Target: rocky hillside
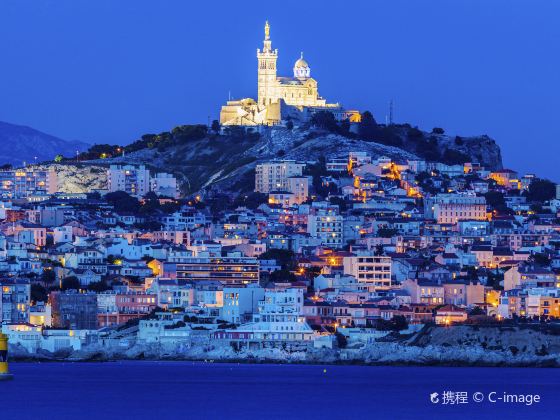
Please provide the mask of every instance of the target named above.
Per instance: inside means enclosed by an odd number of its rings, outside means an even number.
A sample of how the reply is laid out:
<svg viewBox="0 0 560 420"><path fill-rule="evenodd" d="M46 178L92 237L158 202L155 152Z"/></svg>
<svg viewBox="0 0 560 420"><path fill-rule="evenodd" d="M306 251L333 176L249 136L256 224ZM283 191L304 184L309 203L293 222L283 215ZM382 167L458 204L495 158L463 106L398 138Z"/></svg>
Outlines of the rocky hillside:
<svg viewBox="0 0 560 420"><path fill-rule="evenodd" d="M245 131L238 127L227 128L219 135L207 131L205 126L178 126L170 132L145 135L139 140L126 147L103 145L94 146L81 156L80 168L75 166L75 160L66 161L72 168L64 169L64 165L55 167L60 174L62 191L79 192L92 185L101 189L106 180L102 169L90 170L88 166L104 168L111 164L144 164L153 171L170 172L176 176L185 195L200 192L248 192L254 189L254 169L257 163L279 158L315 162L323 158L347 157L349 151L366 151L374 158L385 156L397 160L415 159L419 158L451 164L476 161L491 169L502 168L500 149L493 140L486 136L463 138L446 136L439 128L430 133L421 131L408 125L376 126L373 139L364 139L351 132L333 132L328 130L305 127L289 129L283 127L263 128L258 132L251 129Z"/></svg>
<svg viewBox="0 0 560 420"><path fill-rule="evenodd" d="M176 131L143 137L146 146L120 156L107 159L89 160L93 164L126 163L144 164L155 170L171 172L180 180L184 194L203 190L224 191L233 190L241 192L253 190L253 170L257 163L277 158L316 161L320 158L346 157L349 151L366 151L374 158L384 156L399 160L420 158L452 164L472 160L494 169L502 167L500 150L495 141L486 136L462 138L449 137L441 133L426 133L407 125L386 127L378 132L380 142L360 139L357 135L350 133L343 135L327 131L307 128L295 128L291 130L282 127L266 128L259 133L240 134L240 129L233 129L220 136L211 134L194 138L185 139Z"/></svg>
<svg viewBox="0 0 560 420"><path fill-rule="evenodd" d="M538 355L560 354L560 327L544 325L529 324L518 326L456 326L450 328L435 326L429 326L419 333L410 341L411 345L423 347L430 346L439 346L459 348L470 348L475 347L485 350L508 351L515 355L519 353Z"/></svg>
<svg viewBox="0 0 560 420"><path fill-rule="evenodd" d="M79 141L67 141L44 133L29 127L0 122L0 164L22 165L24 162L29 163L33 163L36 157L39 162L53 159L58 154L70 156L74 156L77 150L80 151L86 150L90 145Z"/></svg>
<svg viewBox="0 0 560 420"><path fill-rule="evenodd" d="M107 172L105 167L96 165L87 164L83 165L69 164L46 164L44 165L36 165L33 167L40 169L46 169L47 167L54 170L57 175L58 187L58 191L65 193L86 193L95 190L107 189Z"/></svg>
<svg viewBox="0 0 560 420"><path fill-rule="evenodd" d="M391 144L418 155L429 161L443 162L449 164L458 164L470 161L479 163L491 170L502 169L502 163L501 150L494 140L486 135L466 137L446 135L442 128L435 128L429 133L407 124L388 126L378 126L373 129L373 136L376 141L386 144Z"/></svg>
<svg viewBox="0 0 560 420"><path fill-rule="evenodd" d="M249 136L238 136L233 135L211 136L166 148L147 148L115 158L89 161L94 164L121 163L142 163L156 170L172 172L180 179L185 192L193 192L208 188L221 189L234 189L240 191L247 191L252 189L253 170L257 163L277 158L314 161L323 156L327 158L347 156L349 151L366 151L374 157L385 156L397 159L415 158L416 155L401 149L372 142L366 142L330 133L294 129L275 128L264 130L260 136L255 133Z"/></svg>

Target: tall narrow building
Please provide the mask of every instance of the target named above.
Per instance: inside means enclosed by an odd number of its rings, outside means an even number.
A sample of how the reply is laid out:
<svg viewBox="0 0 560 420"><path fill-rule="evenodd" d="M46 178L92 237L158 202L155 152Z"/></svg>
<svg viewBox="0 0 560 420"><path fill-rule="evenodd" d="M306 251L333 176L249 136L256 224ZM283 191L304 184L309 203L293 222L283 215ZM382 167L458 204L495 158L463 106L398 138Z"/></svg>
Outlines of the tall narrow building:
<svg viewBox="0 0 560 420"><path fill-rule="evenodd" d="M273 102L277 73L277 66L278 50L272 50L270 35L270 26L267 20L266 22L265 27L265 37L263 43L263 50L257 49L258 67L258 104L263 105L269 105Z"/></svg>

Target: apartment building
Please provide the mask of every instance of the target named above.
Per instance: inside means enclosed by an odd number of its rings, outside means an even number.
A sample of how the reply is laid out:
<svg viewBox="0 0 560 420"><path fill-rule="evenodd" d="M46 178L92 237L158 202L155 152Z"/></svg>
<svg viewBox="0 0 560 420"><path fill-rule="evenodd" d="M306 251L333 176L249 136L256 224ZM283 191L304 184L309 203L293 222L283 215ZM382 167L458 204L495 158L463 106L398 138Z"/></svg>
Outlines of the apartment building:
<svg viewBox="0 0 560 420"><path fill-rule="evenodd" d="M195 282L204 281L218 281L225 285L244 285L259 282L259 262L256 258L231 256L232 257L191 257L185 258L176 263L176 273L178 279L183 279Z"/></svg>
<svg viewBox="0 0 560 420"><path fill-rule="evenodd" d="M307 231L312 237L320 239L322 245L336 247L341 247L343 243L343 228L344 220L343 216L339 215L335 212L329 209L320 209L314 214L310 214L308 217Z"/></svg>
<svg viewBox="0 0 560 420"><path fill-rule="evenodd" d="M56 193L58 188L57 176L54 170L40 170L30 167L11 170L0 170L0 194L1 198L10 199L18 199L27 198L33 195L48 195Z"/></svg>
<svg viewBox="0 0 560 420"><path fill-rule="evenodd" d="M484 197L478 197L474 195L444 194L437 194L436 196L425 199L425 213L427 218L435 218L438 224L455 224L463 220L486 220L486 201Z"/></svg>
<svg viewBox="0 0 560 420"><path fill-rule="evenodd" d="M111 165L107 172L108 186L109 192L123 191L135 197L142 197L150 191L150 171L143 165L136 166L132 165Z"/></svg>
<svg viewBox="0 0 560 420"><path fill-rule="evenodd" d="M30 284L28 279L6 278L4 279L0 279L0 324L21 323L25 323L29 321Z"/></svg>
<svg viewBox="0 0 560 420"><path fill-rule="evenodd" d="M387 256L376 256L371 254L367 255L361 255L345 256L343 259L344 274L353 276L357 279L359 288L367 291L374 292L381 290L388 290L391 286L391 258Z"/></svg>
<svg viewBox="0 0 560 420"><path fill-rule="evenodd" d="M278 190L285 191L289 190L289 177L301 177L306 164L290 160L285 160L283 161L274 161L262 163L256 166L255 179L255 192L267 193Z"/></svg>
<svg viewBox="0 0 560 420"><path fill-rule="evenodd" d="M49 304L51 305L52 321L53 327L71 329L97 329L97 295L93 292L81 293L73 289L68 291L54 291L49 294Z"/></svg>

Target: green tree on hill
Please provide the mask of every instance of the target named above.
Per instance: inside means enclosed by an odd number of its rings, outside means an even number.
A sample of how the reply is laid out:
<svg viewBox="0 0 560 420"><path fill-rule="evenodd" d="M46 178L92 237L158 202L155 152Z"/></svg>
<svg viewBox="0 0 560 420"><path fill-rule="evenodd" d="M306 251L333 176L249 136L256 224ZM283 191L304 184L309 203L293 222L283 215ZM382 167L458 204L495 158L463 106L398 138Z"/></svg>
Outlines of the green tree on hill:
<svg viewBox="0 0 560 420"><path fill-rule="evenodd" d="M135 213L139 211L140 205L139 201L135 198L131 196L127 193L123 191L115 191L117 192L112 192L105 195L105 199L111 204L112 204L117 212L126 212Z"/></svg>
<svg viewBox="0 0 560 420"><path fill-rule="evenodd" d="M46 284L52 284L56 280L56 276L53 269L43 269L41 276L41 281Z"/></svg>
<svg viewBox="0 0 560 420"><path fill-rule="evenodd" d="M527 197L530 201L534 201L541 202L550 200L555 197L556 193L556 184L546 179L535 179L530 185L527 193Z"/></svg>
<svg viewBox="0 0 560 420"><path fill-rule="evenodd" d="M46 302L48 298L48 294L47 291L42 285L34 283L35 284L31 284L30 293L31 301L36 302Z"/></svg>
<svg viewBox="0 0 560 420"><path fill-rule="evenodd" d="M466 155L466 154L456 150L452 149L446 149L442 157L444 163L451 165L464 164L465 162L469 162L471 160L470 156Z"/></svg>
<svg viewBox="0 0 560 420"><path fill-rule="evenodd" d="M361 122L359 123L358 130L359 136L365 139L373 139L376 133L377 123L370 111L364 111L361 115Z"/></svg>
<svg viewBox="0 0 560 420"><path fill-rule="evenodd" d="M276 260L278 264L283 268L281 269L293 270L296 264L295 261L295 256L293 251L274 248L272 248L263 253L258 258L264 260L268 259L272 259Z"/></svg>
<svg viewBox="0 0 560 420"><path fill-rule="evenodd" d="M320 111L312 115L311 124L316 127L321 128L333 132L338 132L338 126L335 118L332 112L326 111Z"/></svg>
<svg viewBox="0 0 560 420"><path fill-rule="evenodd" d="M97 282L93 282L88 285L87 288L88 290L93 291L97 293L103 292L111 289L107 284L107 283L101 280L102 281Z"/></svg>
<svg viewBox="0 0 560 420"><path fill-rule="evenodd" d="M68 276L70 277L67 277L62 280L61 289L64 290L69 290L71 289L76 290L80 289L81 285L79 280L77 277L73 276Z"/></svg>

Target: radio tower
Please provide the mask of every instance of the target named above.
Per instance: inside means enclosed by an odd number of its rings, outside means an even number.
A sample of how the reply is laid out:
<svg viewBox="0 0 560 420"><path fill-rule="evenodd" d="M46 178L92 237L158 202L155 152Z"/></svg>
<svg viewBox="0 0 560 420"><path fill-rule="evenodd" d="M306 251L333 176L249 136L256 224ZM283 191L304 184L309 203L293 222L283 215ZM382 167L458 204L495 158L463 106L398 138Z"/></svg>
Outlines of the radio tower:
<svg viewBox="0 0 560 420"><path fill-rule="evenodd" d="M389 125L393 125L393 100L390 100L389 107Z"/></svg>

